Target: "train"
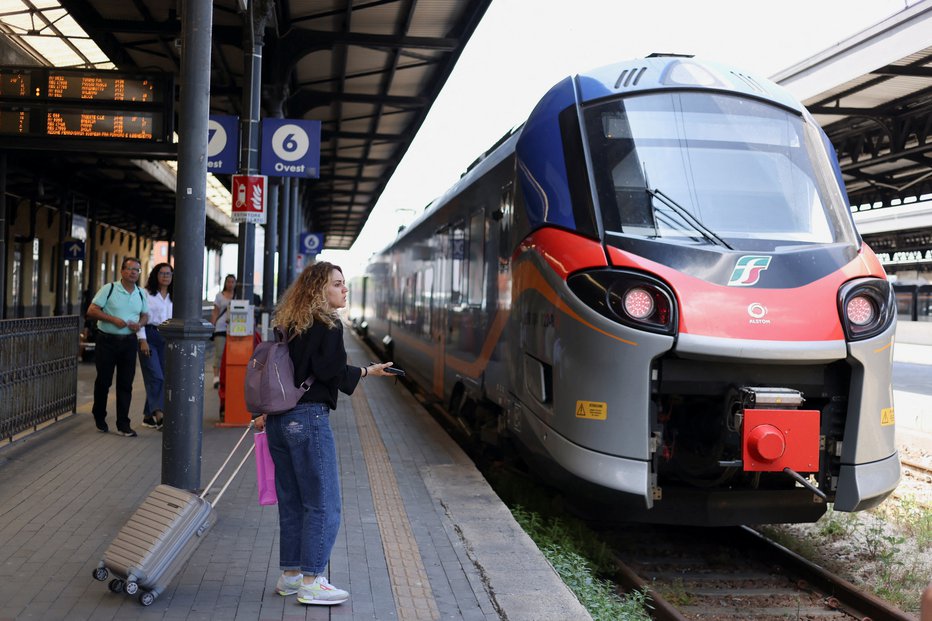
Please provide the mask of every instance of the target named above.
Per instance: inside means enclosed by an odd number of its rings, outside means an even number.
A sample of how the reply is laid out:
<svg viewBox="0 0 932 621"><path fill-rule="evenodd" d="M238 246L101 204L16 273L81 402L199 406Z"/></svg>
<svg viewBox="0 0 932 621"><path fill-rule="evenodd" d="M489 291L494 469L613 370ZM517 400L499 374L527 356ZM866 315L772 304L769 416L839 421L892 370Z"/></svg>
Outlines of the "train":
<svg viewBox="0 0 932 621"><path fill-rule="evenodd" d="M350 321L376 349L440 404L469 440L516 456L540 480L626 521L708 526L816 521L832 504L835 511L854 512L878 506L896 487L900 478L892 387L893 351L897 309L893 288L877 258L856 231L837 158L829 139L800 102L773 82L731 66L686 55L656 54L565 77L541 98L526 120L478 158L449 190L429 205L351 281Z"/></svg>

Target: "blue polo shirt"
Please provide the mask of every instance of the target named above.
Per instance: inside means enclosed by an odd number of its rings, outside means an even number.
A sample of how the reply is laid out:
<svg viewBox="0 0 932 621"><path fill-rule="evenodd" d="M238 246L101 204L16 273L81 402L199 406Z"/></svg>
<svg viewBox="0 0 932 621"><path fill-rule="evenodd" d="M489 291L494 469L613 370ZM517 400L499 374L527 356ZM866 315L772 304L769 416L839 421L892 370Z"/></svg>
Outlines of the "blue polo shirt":
<svg viewBox="0 0 932 621"><path fill-rule="evenodd" d="M103 286L95 295L91 303L100 307L104 313L120 318L127 322L138 322L142 313L148 313L148 304L147 297L137 284L134 291L128 292L120 281ZM129 327L119 328L113 324L105 321L98 321L98 330L113 335L128 335L134 333Z"/></svg>

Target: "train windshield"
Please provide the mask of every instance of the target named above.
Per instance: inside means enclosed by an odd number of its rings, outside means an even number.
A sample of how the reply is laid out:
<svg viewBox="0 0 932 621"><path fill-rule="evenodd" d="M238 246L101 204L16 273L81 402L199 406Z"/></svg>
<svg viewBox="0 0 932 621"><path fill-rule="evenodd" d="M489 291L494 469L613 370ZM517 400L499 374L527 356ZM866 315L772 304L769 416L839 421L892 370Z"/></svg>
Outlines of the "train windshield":
<svg viewBox="0 0 932 621"><path fill-rule="evenodd" d="M818 130L808 120L784 109L754 100L719 94L688 92L644 94L597 104L584 110L584 120L604 229L610 232L695 244L712 244L743 250L770 250L805 244L854 243L855 235L844 196L839 188Z"/></svg>

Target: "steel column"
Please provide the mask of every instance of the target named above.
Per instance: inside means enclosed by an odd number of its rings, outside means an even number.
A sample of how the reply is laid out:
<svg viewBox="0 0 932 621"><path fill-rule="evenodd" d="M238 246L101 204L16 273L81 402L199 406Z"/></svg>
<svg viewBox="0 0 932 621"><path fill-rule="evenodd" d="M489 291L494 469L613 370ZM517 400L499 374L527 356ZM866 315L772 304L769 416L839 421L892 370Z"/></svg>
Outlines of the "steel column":
<svg viewBox="0 0 932 621"><path fill-rule="evenodd" d="M212 15L212 0L184 0L182 18L182 58L180 92L178 167L176 200L177 266L185 276L174 283L173 318L164 324L161 330L166 339L166 410L162 441L162 482L182 489L197 490L200 485L204 403L204 370L206 345L214 327L201 318L206 223L207 151L210 81Z"/></svg>

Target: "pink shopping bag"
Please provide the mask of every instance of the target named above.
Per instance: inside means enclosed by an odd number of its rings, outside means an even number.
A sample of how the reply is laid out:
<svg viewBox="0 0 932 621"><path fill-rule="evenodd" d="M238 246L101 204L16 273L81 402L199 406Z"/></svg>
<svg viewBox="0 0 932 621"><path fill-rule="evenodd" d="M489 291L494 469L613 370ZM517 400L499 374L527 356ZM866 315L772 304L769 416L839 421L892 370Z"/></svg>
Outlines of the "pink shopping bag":
<svg viewBox="0 0 932 621"><path fill-rule="evenodd" d="M266 433L264 431L254 433L259 503L261 505L273 505L277 504L277 497L275 485L275 480L274 465L269 451Z"/></svg>

